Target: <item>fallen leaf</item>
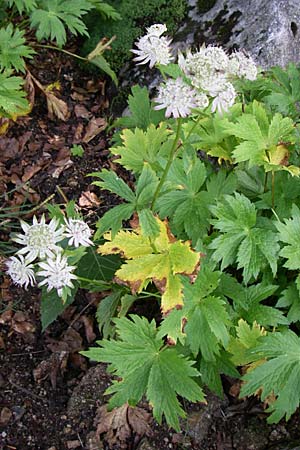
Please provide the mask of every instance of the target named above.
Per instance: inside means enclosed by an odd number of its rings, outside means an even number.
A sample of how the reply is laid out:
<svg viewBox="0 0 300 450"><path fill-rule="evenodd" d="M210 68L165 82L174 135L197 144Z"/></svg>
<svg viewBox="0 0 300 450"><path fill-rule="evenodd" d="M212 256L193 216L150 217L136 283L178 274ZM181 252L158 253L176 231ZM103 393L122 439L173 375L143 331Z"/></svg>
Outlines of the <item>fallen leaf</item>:
<svg viewBox="0 0 300 450"><path fill-rule="evenodd" d="M96 335L93 330L93 326L94 322L93 318L90 316L83 315L80 319L84 325L87 342L90 344L91 343L96 339Z"/></svg>
<svg viewBox="0 0 300 450"><path fill-rule="evenodd" d="M30 165L25 168L24 173L22 177L22 181L25 182L26 182L30 179L43 168L41 167L36 164L31 166Z"/></svg>
<svg viewBox="0 0 300 450"><path fill-rule="evenodd" d="M128 449L129 442L134 438L140 438L146 435L147 436L151 435L151 415L143 409L138 407L132 407L125 403L122 407L114 408L110 413L107 409L106 405L101 406L98 411L95 421L97 427L96 434L98 439L103 434L105 440L112 449L115 446L120 449Z"/></svg>
<svg viewBox="0 0 300 450"><path fill-rule="evenodd" d="M3 338L0 334L0 350L4 350L5 348L5 343Z"/></svg>
<svg viewBox="0 0 300 450"><path fill-rule="evenodd" d="M82 207L91 208L97 206L99 206L101 202L95 193L89 191L85 191L84 193L83 191L79 199L79 206Z"/></svg>
<svg viewBox="0 0 300 450"><path fill-rule="evenodd" d="M22 335L29 334L33 333L35 330L35 326L22 311L18 311L13 315L11 326L14 331Z"/></svg>
<svg viewBox="0 0 300 450"><path fill-rule="evenodd" d="M63 375L66 369L69 353L66 351L57 352L52 354L48 359L43 361L33 370L33 374L34 380L38 383L40 383L50 377L51 385L55 390L57 383L57 377L60 372Z"/></svg>
<svg viewBox="0 0 300 450"><path fill-rule="evenodd" d="M47 347L53 352L57 352L66 351L70 353L79 351L83 349L82 344L82 338L78 332L72 328L68 328L66 332L62 335L61 339L57 340L50 338L47 339L48 343L47 342Z"/></svg>
<svg viewBox="0 0 300 450"><path fill-rule="evenodd" d="M84 136L82 140L83 143L87 143L89 142L107 127L107 123L105 119L103 118L95 118L91 119L87 127L86 126L86 131Z"/></svg>
<svg viewBox="0 0 300 450"><path fill-rule="evenodd" d="M5 407L4 406L1 410L0 415L0 425L4 426L8 424L8 423L12 417L12 412L9 408Z"/></svg>
<svg viewBox="0 0 300 450"><path fill-rule="evenodd" d="M46 96L48 111L48 115L50 119L53 119L55 115L57 118L61 120L66 121L68 120L70 116L70 112L66 103L61 99L60 99L50 92L45 92Z"/></svg>
<svg viewBox="0 0 300 450"><path fill-rule="evenodd" d="M25 78L24 88L27 93L27 99L29 103L30 107L30 111L31 111L34 105L35 101L35 89L31 74L29 71L28 71Z"/></svg>
<svg viewBox="0 0 300 450"><path fill-rule="evenodd" d="M82 118L89 119L91 116L92 115L91 112L89 112L85 106L78 104L76 104L74 108L74 112L76 117L78 118Z"/></svg>

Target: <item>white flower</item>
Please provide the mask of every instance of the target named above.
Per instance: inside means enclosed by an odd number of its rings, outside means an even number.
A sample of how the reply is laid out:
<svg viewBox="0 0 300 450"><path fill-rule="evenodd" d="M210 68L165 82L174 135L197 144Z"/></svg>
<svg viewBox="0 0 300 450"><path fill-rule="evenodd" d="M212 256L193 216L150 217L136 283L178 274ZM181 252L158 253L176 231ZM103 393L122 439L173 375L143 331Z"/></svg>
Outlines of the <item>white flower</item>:
<svg viewBox="0 0 300 450"><path fill-rule="evenodd" d="M182 70L191 81L192 85L198 88L205 90L209 92L216 83L220 85L221 79L226 81L227 69L228 71L229 58L222 48L214 46L210 46L206 47L201 47L198 52L194 53L188 50L185 57L181 54L179 54L178 63Z"/></svg>
<svg viewBox="0 0 300 450"><path fill-rule="evenodd" d="M239 51L234 53L230 56L229 65L229 72L233 75L239 77L243 77L247 79L252 81L257 78L257 69L256 65L254 61L251 57L246 56L243 52Z"/></svg>
<svg viewBox="0 0 300 450"><path fill-rule="evenodd" d="M174 118L182 117L186 117L190 114L192 109L197 108L201 102L205 103L204 98L200 98L198 92L190 86L185 83L181 78L177 78L176 80L170 79L160 86L157 98L156 97L155 102L160 104L153 108L157 110L161 109L166 108L166 117L170 117L172 114Z"/></svg>
<svg viewBox="0 0 300 450"><path fill-rule="evenodd" d="M54 289L56 289L59 296L62 296L64 287L68 287L73 288L74 286L72 280L77 279L76 275L71 272L77 267L75 266L69 266L68 263L67 258L63 256L60 252L53 259L49 258L46 262L40 262L39 265L43 270L37 272L37 275L46 278L37 285L40 287L47 284L47 291Z"/></svg>
<svg viewBox="0 0 300 450"><path fill-rule="evenodd" d="M90 239L92 232L86 223L82 220L69 218L70 219L65 219L66 226L65 235L66 237L70 238L68 242L69 245L73 245L78 248L80 245L87 247L93 245L93 243Z"/></svg>
<svg viewBox="0 0 300 450"><path fill-rule="evenodd" d="M225 112L228 112L229 108L233 106L236 96L236 92L234 88L231 83L227 82L224 90L218 93L218 94L214 99L212 103L211 111L213 112L218 111L221 115Z"/></svg>
<svg viewBox="0 0 300 450"><path fill-rule="evenodd" d="M168 65L173 59L170 47L171 39L161 36L167 29L165 25L155 24L148 28L147 29L148 33L144 36L139 39L136 43L137 51L136 49L130 50L137 55L133 60L138 62L136 64L145 64L149 63L151 69L155 64Z"/></svg>
<svg viewBox="0 0 300 450"><path fill-rule="evenodd" d="M8 275L11 277L14 283L20 286L24 285L27 290L29 283L32 287L35 283L35 277L33 269L33 265L28 262L21 254L17 257L13 256L9 258L6 262L7 270Z"/></svg>
<svg viewBox="0 0 300 450"><path fill-rule="evenodd" d="M160 37L163 33L167 31L167 28L165 24L155 24L151 26L147 28L146 27L147 33L147 35L150 36L150 35L153 36Z"/></svg>
<svg viewBox="0 0 300 450"><path fill-rule="evenodd" d="M45 224L45 218L43 215L39 224L36 217L34 216L32 225L29 225L22 221L21 222L21 226L25 234L17 234L14 240L25 247L16 253L27 255L27 260L32 261L38 257L42 259L46 257L52 257L57 252L61 250L61 248L55 244L64 238L64 227L57 227L60 225L56 219L52 219L49 224Z"/></svg>

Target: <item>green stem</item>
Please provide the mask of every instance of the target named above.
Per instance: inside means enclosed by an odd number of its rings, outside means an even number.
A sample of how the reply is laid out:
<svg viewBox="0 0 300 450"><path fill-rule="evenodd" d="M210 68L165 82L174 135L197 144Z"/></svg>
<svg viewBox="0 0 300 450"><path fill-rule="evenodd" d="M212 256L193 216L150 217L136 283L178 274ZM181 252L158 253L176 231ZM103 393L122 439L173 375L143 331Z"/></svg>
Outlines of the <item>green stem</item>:
<svg viewBox="0 0 300 450"><path fill-rule="evenodd" d="M60 48L55 46L49 45L38 44L34 44L35 47L46 48L59 51L73 57L86 62L88 61L88 59L80 56L76 54Z"/></svg>
<svg viewBox="0 0 300 450"><path fill-rule="evenodd" d="M275 173L276 172L272 171L272 209L274 209L275 199Z"/></svg>
<svg viewBox="0 0 300 450"><path fill-rule="evenodd" d="M177 128L175 137L169 156L167 163L159 183L154 194L154 196L151 205L151 210L153 211L157 199L163 185L165 181L170 168L174 158L177 148L179 137L182 122L180 117L177 122Z"/></svg>
<svg viewBox="0 0 300 450"><path fill-rule="evenodd" d="M265 172L264 188L264 194L267 190L268 176L268 172Z"/></svg>
<svg viewBox="0 0 300 450"><path fill-rule="evenodd" d="M96 285L102 286L104 285L111 286L112 284L111 282L99 281L92 279L85 278L83 277L77 276L77 280L85 282L92 283Z"/></svg>

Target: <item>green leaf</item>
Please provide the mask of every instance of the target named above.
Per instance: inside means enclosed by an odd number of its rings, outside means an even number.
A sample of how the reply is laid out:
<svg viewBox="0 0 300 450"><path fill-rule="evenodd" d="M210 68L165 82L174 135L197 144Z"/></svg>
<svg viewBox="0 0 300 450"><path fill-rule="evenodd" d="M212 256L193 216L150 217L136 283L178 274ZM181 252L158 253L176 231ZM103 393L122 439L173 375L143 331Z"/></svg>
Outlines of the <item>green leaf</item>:
<svg viewBox="0 0 300 450"><path fill-rule="evenodd" d="M252 357L249 351L256 346L259 339L262 336L266 334L265 330L261 327L255 322L253 323L252 328L250 326L245 320L241 319L238 322L238 326L236 326L236 337L231 336L227 351L232 354L231 360L236 366L240 366L248 364L252 361Z"/></svg>
<svg viewBox="0 0 300 450"><path fill-rule="evenodd" d="M279 240L283 242L287 245L282 248L279 254L282 257L287 259L284 266L291 270L296 270L300 268L300 212L299 208L295 205L293 205L292 212L292 217L289 219L284 219L284 223L278 221L274 223L276 227L279 232Z"/></svg>
<svg viewBox="0 0 300 450"><path fill-rule="evenodd" d="M279 249L277 234L265 227L260 229L256 226L256 214L255 205L251 203L249 199L243 195L237 193L233 196L225 195L224 200L216 205L211 207L211 210L218 219L212 221L213 226L222 233L213 240L208 247L215 250L212 256L215 261L221 261L221 270L236 262L238 269L243 268L244 283L248 283L251 278L257 279L259 273L264 270L266 266L270 266L274 276L277 270L277 257Z"/></svg>
<svg viewBox="0 0 300 450"><path fill-rule="evenodd" d="M89 176L94 176L99 178L103 181L94 181L92 184L99 186L103 189L109 190L111 192L116 194L120 197L130 202L135 202L135 195L128 185L112 171L108 171L107 169L104 169L100 172L89 173Z"/></svg>
<svg viewBox="0 0 300 450"><path fill-rule="evenodd" d="M220 374L225 374L231 377L240 378L240 374L239 373L234 366L234 365L230 360L230 356L223 350L220 355L216 357L216 361L214 362L205 360L204 358L201 358L200 363L200 368L201 378L204 384L206 384L210 390L214 392L222 398L223 398L223 388L221 379Z"/></svg>
<svg viewBox="0 0 300 450"><path fill-rule="evenodd" d="M135 209L134 204L130 203L128 204L121 204L107 211L99 220L96 225L97 229L95 235L95 239L99 239L105 232L111 229L113 238L122 227L122 222L129 219L133 214Z"/></svg>
<svg viewBox="0 0 300 450"><path fill-rule="evenodd" d="M0 28L0 71L13 68L17 71L25 72L25 62L23 58L32 58L32 55L36 52L30 47L25 44L24 31L19 30L18 28L14 28L12 24L10 24L5 28Z"/></svg>
<svg viewBox="0 0 300 450"><path fill-rule="evenodd" d="M289 308L287 316L289 323L294 323L300 321L300 297L299 290L296 285L296 283L291 283L282 293L275 307L282 308Z"/></svg>
<svg viewBox="0 0 300 450"><path fill-rule="evenodd" d="M168 140L170 133L165 124L161 124L157 129L154 125L150 125L145 132L141 129L137 128L133 131L125 129L121 135L123 145L121 146L111 148L112 154L121 156L116 161L124 167L138 174L142 172L145 162L149 164L154 171L162 170L160 163L158 162L160 155L165 154L172 143L172 140Z"/></svg>
<svg viewBox="0 0 300 450"><path fill-rule="evenodd" d="M266 357L268 360L252 370L243 377L246 383L242 385L241 396L251 395L261 389L261 397L263 401L269 396L276 395L276 399L269 407L268 412L272 412L271 416L267 419L269 423L276 423L285 416L287 421L295 411L299 407L300 398L300 341L298 336L293 332L289 330L284 333L272 333L260 339L259 343L255 348L251 350L252 360L256 361Z"/></svg>
<svg viewBox="0 0 300 450"><path fill-rule="evenodd" d="M101 55L97 55L94 57L89 59L89 62L98 67L112 79L116 86L118 86L118 80L116 74L112 69L109 63L105 58L105 57Z"/></svg>
<svg viewBox="0 0 300 450"><path fill-rule="evenodd" d="M148 127L152 124L156 126L164 119L164 111L157 111L152 109L151 106L148 89L145 87L141 88L140 86L136 85L131 88L132 94L128 98L128 104L130 115L128 116L122 117L116 120L115 125L116 127L131 128L138 128L146 131Z"/></svg>
<svg viewBox="0 0 300 450"><path fill-rule="evenodd" d="M117 333L120 339L112 341L103 340L98 342L101 348L95 348L81 353L94 360L109 363L111 369L122 381L116 381L105 393L113 395L109 403L110 407L120 406L126 402L137 404L144 394L152 406L155 419L160 423L164 414L168 425L177 430L180 430L178 417L185 417L185 413L177 399L177 395L192 401L204 401L203 391L193 379L199 376L199 372L192 367L193 362L179 354L175 348L166 348L162 339L158 337L154 319L150 324L146 319L133 315L130 320L126 318L115 319Z"/></svg>
<svg viewBox="0 0 300 450"><path fill-rule="evenodd" d="M99 255L93 247L88 247L86 250L86 254L81 258L77 265L76 274L81 277L80 284L81 288L87 288L92 291L102 291L111 289L111 285L115 272L120 266L121 262L119 257L116 255L103 256Z"/></svg>
<svg viewBox="0 0 300 450"><path fill-rule="evenodd" d="M115 8L109 4L100 0L89 0L89 1L95 8L99 13L107 19L116 20L121 20L121 15L117 12Z"/></svg>
<svg viewBox="0 0 300 450"><path fill-rule="evenodd" d="M28 13L36 8L37 8L37 4L35 0L5 0L8 6L11 8L14 6L16 7L20 15L22 15L23 12L27 12Z"/></svg>
<svg viewBox="0 0 300 450"><path fill-rule="evenodd" d="M139 221L143 235L153 239L159 236L160 230L160 228L151 210L149 209L144 209L138 212Z"/></svg>
<svg viewBox="0 0 300 450"><path fill-rule="evenodd" d="M72 295L67 297L66 302L63 302L62 298L58 296L56 290L52 290L49 292L43 290L41 300L41 306L40 310L41 314L42 332L54 321L55 321L58 316L63 313L63 312L68 306L72 304L75 299L76 290L72 292Z"/></svg>
<svg viewBox="0 0 300 450"><path fill-rule="evenodd" d="M84 153L84 149L83 149L82 145L78 145L74 144L70 150L73 157L74 156L83 157Z"/></svg>
<svg viewBox="0 0 300 450"><path fill-rule="evenodd" d="M56 42L58 47L62 47L66 42L66 27L72 34L76 35L79 34L88 36L87 27L81 19L81 17L93 8L93 4L86 0L40 0L37 8L33 10L30 16L30 27L36 30L36 36L38 40L49 39Z"/></svg>
<svg viewBox="0 0 300 450"><path fill-rule="evenodd" d="M20 115L28 114L30 110L28 102L25 97L27 93L21 88L25 81L19 77L11 76L11 70L7 70L0 73L0 117L4 117L15 118Z"/></svg>
<svg viewBox="0 0 300 450"><path fill-rule="evenodd" d="M122 295L123 295L123 291L119 289L120 290L113 291L112 293L101 300L97 309L96 317L98 322L100 332L102 333L104 339L106 339L114 334L114 328L111 320L115 317L117 309L120 303Z"/></svg>

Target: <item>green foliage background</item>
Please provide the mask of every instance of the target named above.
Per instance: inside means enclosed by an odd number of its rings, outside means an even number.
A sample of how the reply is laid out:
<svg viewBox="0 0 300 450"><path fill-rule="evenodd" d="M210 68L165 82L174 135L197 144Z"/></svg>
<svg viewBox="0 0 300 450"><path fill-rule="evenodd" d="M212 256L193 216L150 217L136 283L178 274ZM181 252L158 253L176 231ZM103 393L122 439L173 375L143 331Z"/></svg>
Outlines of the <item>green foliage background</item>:
<svg viewBox="0 0 300 450"><path fill-rule="evenodd" d="M110 63L113 70L119 71L122 67L132 56L130 49L133 48L134 42L137 38L144 34L146 26L150 26L154 23L165 23L168 29L168 33L172 35L184 18L187 11L187 0L172 0L171 2L167 0L146 0L141 3L140 0L109 0L108 2L118 11L122 18L120 21L105 20L98 14L94 11L86 16L85 20L90 36L84 43L82 51L83 55L88 54L95 46L101 37L106 37L110 38L116 34L116 40L113 42L111 51L106 52L105 57Z"/></svg>

